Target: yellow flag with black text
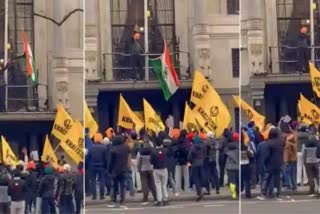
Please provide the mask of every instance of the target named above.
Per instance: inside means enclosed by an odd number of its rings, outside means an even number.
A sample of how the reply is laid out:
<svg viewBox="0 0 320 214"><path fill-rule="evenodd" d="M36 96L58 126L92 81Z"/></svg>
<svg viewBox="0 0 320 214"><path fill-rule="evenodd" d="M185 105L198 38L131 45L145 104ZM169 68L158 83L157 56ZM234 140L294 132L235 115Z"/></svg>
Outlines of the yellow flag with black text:
<svg viewBox="0 0 320 214"><path fill-rule="evenodd" d="M1 140L2 158L3 163L8 166L15 166L17 165L19 160L18 159L11 148L9 144L3 136L1 136Z"/></svg>
<svg viewBox="0 0 320 214"><path fill-rule="evenodd" d="M225 128L228 128L231 121L231 116L227 108L219 95L208 81L202 74L200 71L195 71L194 81L193 81L191 97L191 102L195 104L195 106L192 110L192 115L193 113L195 119L200 125L206 131L210 130L214 132L216 136L221 136Z"/></svg>
<svg viewBox="0 0 320 214"><path fill-rule="evenodd" d="M260 131L264 128L265 124L265 118L264 116L260 114L255 110L247 103L238 96L233 96L233 98L237 106L241 107L242 111L246 114L249 120L250 121L254 121L256 126L259 127Z"/></svg>
<svg viewBox="0 0 320 214"><path fill-rule="evenodd" d="M300 95L300 100L298 103L298 104L300 111L300 116L302 121L308 125L313 124L319 124L320 120L320 109L313 103L306 98L301 94Z"/></svg>
<svg viewBox="0 0 320 214"><path fill-rule="evenodd" d="M147 130L150 130L156 133L158 133L165 130L165 127L161 119L158 114L157 114L149 103L144 99L143 100L144 108L145 126Z"/></svg>
<svg viewBox="0 0 320 214"><path fill-rule="evenodd" d="M134 129L138 132L144 127L144 123L141 120L131 109L126 101L121 94L120 97L119 109L118 118L118 124L119 126L127 129L131 129L136 128Z"/></svg>
<svg viewBox="0 0 320 214"><path fill-rule="evenodd" d="M200 131L201 126L200 125L197 121L192 113L192 111L186 101L185 106L184 116L183 123L183 129L188 131L190 132L195 130Z"/></svg>
<svg viewBox="0 0 320 214"><path fill-rule="evenodd" d="M51 134L61 141L63 139L64 139L68 132L71 128L73 124L73 120L69 114L66 111L63 105L62 104L58 104L57 108L57 112L55 117L55 121L52 129Z"/></svg>
<svg viewBox="0 0 320 214"><path fill-rule="evenodd" d="M63 149L70 157L74 162L78 164L81 161L83 161L84 153L84 132L82 124L78 121L75 121L72 126L65 138L59 144Z"/></svg>
<svg viewBox="0 0 320 214"><path fill-rule="evenodd" d="M46 135L46 137L44 145L43 152L41 157L41 161L46 162L46 161L50 161L54 167L57 167L58 165L58 159L56 155L54 150L53 149L48 137L48 135Z"/></svg>
<svg viewBox="0 0 320 214"><path fill-rule="evenodd" d="M95 137L94 136L98 131L98 125L91 113L88 106L86 102L84 103L85 113L85 128L88 128L89 130L89 137L91 138Z"/></svg>
<svg viewBox="0 0 320 214"><path fill-rule="evenodd" d="M316 93L317 97L320 97L320 73L318 69L317 69L313 63L309 62L310 74L312 86L314 92Z"/></svg>

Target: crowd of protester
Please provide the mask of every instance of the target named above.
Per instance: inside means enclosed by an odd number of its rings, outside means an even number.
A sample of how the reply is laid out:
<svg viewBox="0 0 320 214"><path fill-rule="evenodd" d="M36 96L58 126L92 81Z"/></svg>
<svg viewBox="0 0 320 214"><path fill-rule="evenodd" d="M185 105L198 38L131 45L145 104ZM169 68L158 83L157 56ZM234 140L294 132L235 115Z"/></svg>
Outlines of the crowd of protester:
<svg viewBox="0 0 320 214"><path fill-rule="evenodd" d="M244 193L246 198L251 198L251 190L259 187L258 192L262 193L256 198L263 200L270 198L275 198L282 201L282 191L291 192L295 192L306 186L309 190L308 194L312 197L319 197L319 166L320 154L319 130L315 124L308 125L294 121L288 116L284 116L277 125L268 127L266 135L252 122L242 128L241 153L241 189Z"/></svg>
<svg viewBox="0 0 320 214"><path fill-rule="evenodd" d="M64 214L80 213L83 206L83 199L84 193L83 189L84 177L84 172L83 163L79 163L78 169L72 170L70 165L68 164L61 158L59 162L64 164L60 166L51 163L51 161L45 162L30 160L30 162L26 156L24 160L20 160L16 166L12 165L10 166L2 164L0 166L0 213L23 214L39 213L44 214Z"/></svg>
<svg viewBox="0 0 320 214"><path fill-rule="evenodd" d="M106 196L110 196L112 203L109 207L122 206L125 202L127 193L132 196L142 193L142 199L141 203L145 205L149 203L149 200L153 200L155 206L164 206L169 204L169 191L173 192L172 197L179 197L182 192L195 193L195 201L200 201L206 195L212 194L212 188L216 194L220 194L220 187L225 185L229 186L232 198L237 199L239 192L239 134L226 128L222 137L216 139L213 132L194 131L190 132L174 128L161 131L157 134L142 130L138 134L133 130L123 130L116 132L110 127L106 132L104 137L101 133L97 133L91 140L86 133L86 156L85 160L87 172L85 181L86 183L85 187L86 196L91 196L93 200L97 200L97 195L103 200ZM225 170L227 173L227 181L225 184ZM151 198L148 196L151 192ZM97 187L99 190L97 194Z"/></svg>

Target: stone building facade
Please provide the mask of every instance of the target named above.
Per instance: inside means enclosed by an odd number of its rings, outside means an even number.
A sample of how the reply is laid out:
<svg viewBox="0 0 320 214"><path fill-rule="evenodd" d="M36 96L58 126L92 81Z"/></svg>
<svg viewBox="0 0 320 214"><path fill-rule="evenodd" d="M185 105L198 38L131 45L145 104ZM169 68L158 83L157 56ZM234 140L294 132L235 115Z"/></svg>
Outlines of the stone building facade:
<svg viewBox="0 0 320 214"><path fill-rule="evenodd" d="M55 20L60 23L68 13L76 9L84 9L84 0L17 0L9 0L9 41L14 55L19 55L23 54L21 37L22 31L27 31L29 42L32 48L39 71L39 85L37 90L38 94L37 103L38 109L31 109L22 108L13 110L9 108L7 112L0 112L0 133L7 137L17 152L21 146L26 146L39 149L43 142L45 134L50 133L55 114L55 108L58 102L62 102L73 118L83 121L83 109L84 83L83 79L84 65L84 11L79 11L75 12L64 22L59 26L49 20L37 15L38 14ZM4 29L4 13L1 13L1 25ZM2 44L4 43L3 36L0 39ZM19 137L16 132L20 133Z"/></svg>
<svg viewBox="0 0 320 214"><path fill-rule="evenodd" d="M222 97L233 115L238 111L234 106L231 95L239 93L239 1L221 0L177 0L173 1L161 0L149 0L148 8L151 12L150 21L151 28L155 33L149 35L150 47L155 40L166 39L169 45L170 52L179 52L174 59L175 65L179 66L178 71L181 81L180 89L169 102L165 102L158 83L155 79L137 81L117 79L116 68L119 64L115 53L124 36L119 37L120 42L115 38L120 31L125 36L126 29L121 29L121 25L136 24L143 30L143 9L134 14L135 8L143 8L143 0L134 1L114 0L93 0L86 3L85 43L86 49L86 99L90 107L100 124L101 131L105 130L106 126L116 125L118 98L121 92L135 111L142 111L142 98L149 100L156 110L162 113L163 120L171 113L174 117L176 126L181 119L182 121L185 101L189 99L192 82L193 71L198 68L206 75ZM161 9L167 13L161 13L157 8ZM127 11L121 14L117 11ZM131 21L136 18L136 23ZM157 37L159 30L161 35ZM125 53L125 49L120 49Z"/></svg>

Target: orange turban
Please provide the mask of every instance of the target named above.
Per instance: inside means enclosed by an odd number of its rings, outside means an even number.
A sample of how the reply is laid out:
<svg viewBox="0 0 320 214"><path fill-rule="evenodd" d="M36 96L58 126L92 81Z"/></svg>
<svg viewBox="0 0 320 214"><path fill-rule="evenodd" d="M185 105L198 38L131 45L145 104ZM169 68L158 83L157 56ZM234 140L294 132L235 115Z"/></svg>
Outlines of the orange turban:
<svg viewBox="0 0 320 214"><path fill-rule="evenodd" d="M175 128L171 130L171 135L173 139L178 139L180 135L180 129L176 128Z"/></svg>

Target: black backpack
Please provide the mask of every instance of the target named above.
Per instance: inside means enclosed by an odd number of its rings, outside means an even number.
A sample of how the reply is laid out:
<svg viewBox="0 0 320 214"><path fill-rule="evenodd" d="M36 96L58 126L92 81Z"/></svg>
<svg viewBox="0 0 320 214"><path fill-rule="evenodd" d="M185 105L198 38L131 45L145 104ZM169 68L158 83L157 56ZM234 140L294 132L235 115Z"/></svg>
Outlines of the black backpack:
<svg viewBox="0 0 320 214"><path fill-rule="evenodd" d="M70 175L65 175L63 178L64 182L64 186L63 193L65 195L72 195L73 193L73 189L75 181L73 177Z"/></svg>

